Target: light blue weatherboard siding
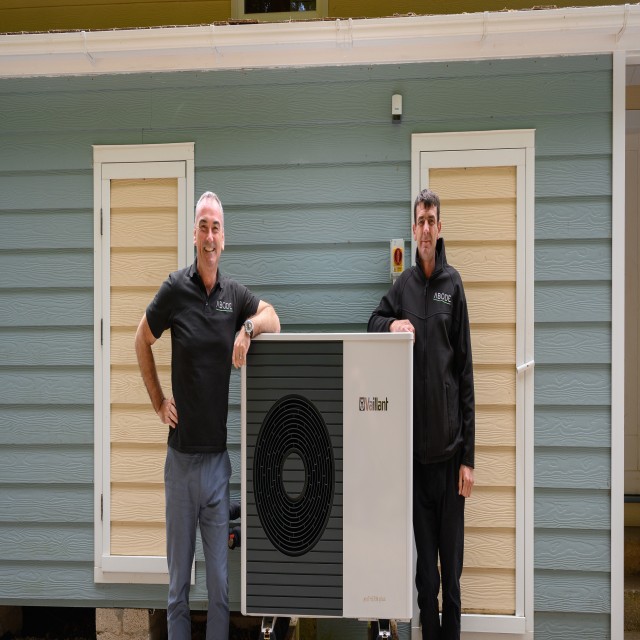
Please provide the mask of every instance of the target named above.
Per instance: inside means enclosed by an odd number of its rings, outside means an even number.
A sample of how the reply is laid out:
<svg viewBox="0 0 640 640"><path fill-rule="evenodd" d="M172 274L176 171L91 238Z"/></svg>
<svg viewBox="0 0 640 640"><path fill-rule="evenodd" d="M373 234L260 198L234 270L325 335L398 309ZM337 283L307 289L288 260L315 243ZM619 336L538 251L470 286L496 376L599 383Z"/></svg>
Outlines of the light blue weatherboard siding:
<svg viewBox="0 0 640 640"><path fill-rule="evenodd" d="M582 57L282 70L259 70L0 80L0 402L3 418L0 484L0 603L83 603L89 605L164 606L165 588L128 585L96 585L93 581L93 494L92 483L93 397L93 209L92 144L195 142L196 194L214 188L225 203L227 246L221 267L277 306L285 330L364 330L369 315L388 285L388 240L399 236L409 242L410 162L411 133L533 127L536 131L536 262L535 521L536 530L535 637L599 638L608 638L610 424L611 216L611 57ZM239 376L232 374L229 442L235 467L233 493L239 495ZM388 101L395 92L402 94L405 107L402 124L391 124ZM203 568L199 547L193 606L204 607ZM232 605L239 606L239 553L231 553ZM66 546L51 545L51 553L30 554L40 539L69 540Z"/></svg>

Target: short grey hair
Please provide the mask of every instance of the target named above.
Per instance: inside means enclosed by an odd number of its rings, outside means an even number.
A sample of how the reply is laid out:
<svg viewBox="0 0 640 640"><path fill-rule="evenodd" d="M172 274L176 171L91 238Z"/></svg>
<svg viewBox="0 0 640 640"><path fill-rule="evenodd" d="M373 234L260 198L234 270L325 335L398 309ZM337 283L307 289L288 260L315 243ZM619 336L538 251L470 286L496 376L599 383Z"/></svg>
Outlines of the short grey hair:
<svg viewBox="0 0 640 640"><path fill-rule="evenodd" d="M224 215L223 206L220 199L218 195L211 191L205 191L200 197L197 202L195 207L196 217L197 220L197 212L198 208L203 201L210 200L214 200L219 206L221 214L223 228L224 226Z"/></svg>

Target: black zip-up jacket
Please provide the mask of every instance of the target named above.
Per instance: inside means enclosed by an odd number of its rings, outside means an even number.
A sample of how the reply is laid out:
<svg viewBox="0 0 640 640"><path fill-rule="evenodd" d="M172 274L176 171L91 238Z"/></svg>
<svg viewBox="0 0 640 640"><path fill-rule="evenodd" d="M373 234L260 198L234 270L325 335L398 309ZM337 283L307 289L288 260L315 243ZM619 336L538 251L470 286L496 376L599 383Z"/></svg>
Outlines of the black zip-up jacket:
<svg viewBox="0 0 640 640"><path fill-rule="evenodd" d="M467 304L460 275L446 260L444 242L441 237L436 244L436 265L431 277L427 280L420 265L420 257L416 255L416 265L403 272L385 295L370 317L368 324L368 332L387 332L395 319L409 319L415 328L413 371L413 430L414 458L422 464L447 460L461 450L461 463L474 468L475 436L475 406L471 344Z"/></svg>

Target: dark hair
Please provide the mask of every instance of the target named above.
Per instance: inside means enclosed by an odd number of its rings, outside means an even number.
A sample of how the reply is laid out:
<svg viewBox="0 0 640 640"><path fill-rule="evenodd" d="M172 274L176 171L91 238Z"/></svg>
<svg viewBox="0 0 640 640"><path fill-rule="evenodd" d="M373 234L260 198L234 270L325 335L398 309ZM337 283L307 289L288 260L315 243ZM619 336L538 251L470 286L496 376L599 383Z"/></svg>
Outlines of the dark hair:
<svg viewBox="0 0 640 640"><path fill-rule="evenodd" d="M414 217L414 225L417 220L417 208L421 203L426 209L430 209L431 207L435 206L437 210L437 221L440 221L440 200L438 195L433 191L429 189L423 189L418 195L415 200L413 209Z"/></svg>

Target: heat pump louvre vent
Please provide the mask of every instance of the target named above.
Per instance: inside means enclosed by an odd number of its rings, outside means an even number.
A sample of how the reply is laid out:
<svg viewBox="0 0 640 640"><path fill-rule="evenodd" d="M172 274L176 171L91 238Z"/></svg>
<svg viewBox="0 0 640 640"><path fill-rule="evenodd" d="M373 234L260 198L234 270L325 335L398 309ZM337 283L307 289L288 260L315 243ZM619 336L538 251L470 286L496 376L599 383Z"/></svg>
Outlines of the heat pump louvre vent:
<svg viewBox="0 0 640 640"><path fill-rule="evenodd" d="M278 343L255 341L249 350L246 385L246 532L246 613L273 612L312 616L338 616L342 614L343 587L342 564L342 431L343 427L342 364L342 342L288 342ZM292 402L306 404L306 409L319 415L323 424L312 429L316 436L310 437L307 426L293 443L284 444L278 455L277 469L266 470L258 436L269 411L277 412L288 398ZM329 501L325 486L315 487L314 507L318 518L305 517L297 522L283 505L290 507L310 499L309 469L314 457L318 457L317 464L324 468L318 477L333 475L333 487ZM281 503L271 514L261 514L259 482L270 482L272 490L277 477ZM262 518L280 519L276 528L281 535L290 526L294 540L273 540L273 532L267 532ZM318 416L301 421L302 426L315 421ZM311 441L320 453L307 449Z"/></svg>
<svg viewBox="0 0 640 640"><path fill-rule="evenodd" d="M303 396L287 395L275 403L263 421L255 447L253 474L255 499L259 517L267 536L274 546L286 555L293 556L303 555L312 549L324 531L333 504L335 469L332 447L328 432L322 416L311 402Z"/></svg>

